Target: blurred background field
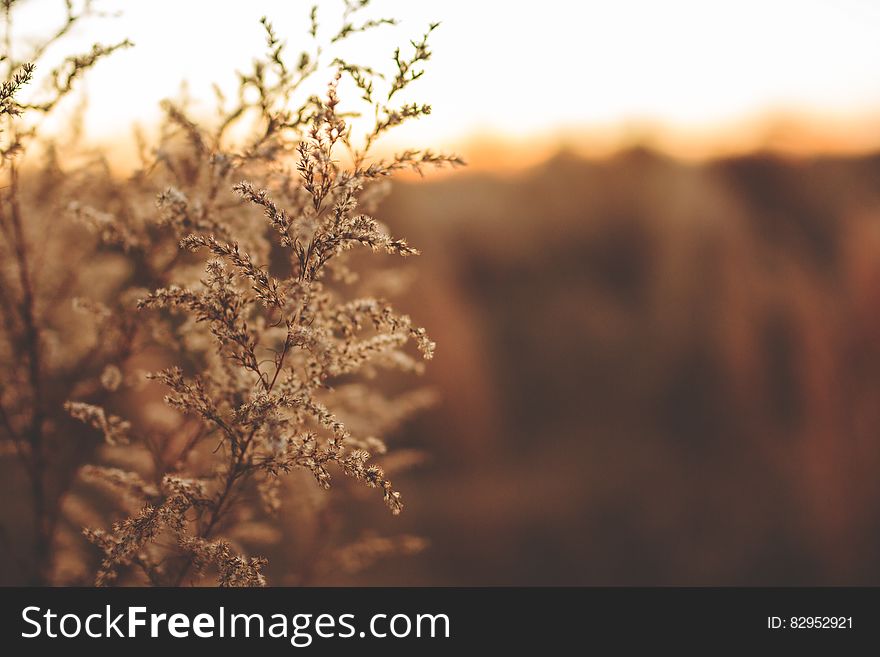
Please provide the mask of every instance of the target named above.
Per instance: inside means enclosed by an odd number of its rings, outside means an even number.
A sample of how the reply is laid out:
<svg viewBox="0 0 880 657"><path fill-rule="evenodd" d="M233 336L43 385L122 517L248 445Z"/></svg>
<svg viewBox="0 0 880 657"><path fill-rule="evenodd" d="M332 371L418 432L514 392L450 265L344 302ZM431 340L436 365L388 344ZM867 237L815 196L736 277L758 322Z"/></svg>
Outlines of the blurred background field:
<svg viewBox="0 0 880 657"><path fill-rule="evenodd" d="M403 437L425 448L432 459L404 483L417 494L402 523L433 543L425 555L374 569L363 582L446 584L877 584L880 543L878 405L880 365L880 157L791 159L763 153L691 165L636 147L603 161L588 161L566 152L512 177L466 173L435 182L398 185L385 208L389 222L418 244L432 244L414 268L419 277L406 307L432 328L441 347L429 373L444 399Z"/></svg>
<svg viewBox="0 0 880 657"><path fill-rule="evenodd" d="M746 3L725 10L700 2L627 2L607 11L598 3L549 2L543 12L508 8L509 2L379 3L377 13L405 13L397 34L416 35L428 18L445 20L419 99L434 103L435 113L402 132L401 143L457 150L474 165L462 171L398 180L376 216L424 253L404 265L412 284L394 304L428 329L439 348L424 377L437 393L438 404L398 430L388 441L416 466L393 475L409 506L397 519L371 500L353 502L344 533L414 534L429 544L417 555L385 560L358 574L329 573L308 583L387 585L732 585L880 584L880 84L879 10L867 1ZM90 74L83 106L85 140L107 153L114 174L122 177L136 147L118 136L135 120L149 133L156 115L145 99L177 94L183 78L196 105L227 72L226 59L245 62L259 46L258 15L268 13L286 35L299 29L279 3L221 3L196 57L189 20L171 20L165 1L129 7L111 29L139 44ZM273 584L296 584L296 516L280 520L281 542L265 549ZM14 493L23 484L11 458L0 461L1 516L8 533L27 532L27 514ZM0 583L20 583L15 561L0 559ZM88 44L94 36L87 31L73 35ZM108 86L119 105L101 95ZM240 33L236 48L222 48Z"/></svg>

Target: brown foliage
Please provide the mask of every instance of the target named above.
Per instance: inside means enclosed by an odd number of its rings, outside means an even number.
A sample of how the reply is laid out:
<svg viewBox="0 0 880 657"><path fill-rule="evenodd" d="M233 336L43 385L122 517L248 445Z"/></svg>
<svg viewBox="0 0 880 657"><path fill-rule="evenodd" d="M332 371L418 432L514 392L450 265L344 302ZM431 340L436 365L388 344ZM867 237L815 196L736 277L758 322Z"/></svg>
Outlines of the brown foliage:
<svg viewBox="0 0 880 657"><path fill-rule="evenodd" d="M233 108L221 103L214 123L192 119L185 103L165 102L161 141L144 152L144 164L128 181L113 180L99 162L65 172L59 163L23 182L20 162L39 141L30 117L52 111L84 71L126 43L95 47L86 55L68 58L46 76L48 97L18 101L35 68L8 58L0 100L4 117L3 174L9 181L0 200L0 221L6 234L0 291L4 308L2 413L3 440L18 454L32 490L35 556L28 565L35 583L79 581L89 554L59 547L76 542L66 533L81 517L118 519L85 529L85 536L102 554L95 581L182 585L212 575L221 586L264 585L264 558L244 556L242 541L227 539L242 525L270 527L281 503L304 497L303 487L329 488L337 473L378 491L392 515L403 511L402 497L370 454L388 449L378 436L421 406L409 395L383 403L380 374L388 370L422 371L408 346L412 342L425 360L435 348L425 331L382 299L362 294L371 272L351 255L356 246L403 257L419 253L371 216L385 188L381 181L400 169L461 164L458 157L411 149L385 161L371 157L375 139L395 125L430 112L427 105L389 106L393 97L422 75L420 65L430 57L426 38L412 44L412 57L395 52L392 76L336 60L324 95L305 94L301 87L323 69L319 57L304 51L293 64L269 20L263 20L268 53L240 77L240 93ZM337 91L346 79L364 94L361 111L375 115L375 127L360 140L349 125ZM379 539L357 542L338 563L364 563L396 547L411 553L417 541ZM345 3L341 27L330 42L392 22L382 18L353 23L368 3ZM174 411L160 419L138 407L159 385L165 388L164 403ZM65 218L58 245L50 235L25 234L25 225L49 226L48 212ZM66 260L51 260L44 254L74 235L79 239ZM39 187L50 174L59 182L50 198L39 198ZM87 481L124 495L103 498ZM295 471L311 473L313 484L285 476ZM348 416L360 419L357 435L344 422ZM318 564L299 563L302 573L318 570ZM12 22L12 2L5 2L7 26ZM370 95L381 87L388 89L380 102ZM67 23L81 19L69 4ZM73 434L82 447L68 449Z"/></svg>

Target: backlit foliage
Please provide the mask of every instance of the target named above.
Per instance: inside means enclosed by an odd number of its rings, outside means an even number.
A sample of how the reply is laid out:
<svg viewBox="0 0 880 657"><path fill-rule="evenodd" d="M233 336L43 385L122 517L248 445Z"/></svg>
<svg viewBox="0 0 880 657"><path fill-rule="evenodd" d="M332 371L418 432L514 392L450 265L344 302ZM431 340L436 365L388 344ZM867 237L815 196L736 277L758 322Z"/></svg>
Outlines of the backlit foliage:
<svg viewBox="0 0 880 657"><path fill-rule="evenodd" d="M89 235L97 254L123 264L113 277L113 293L93 297L81 282L70 281L65 298L87 338L80 354L61 367L41 357L52 326L42 326L26 238L10 241L21 254L3 274L5 329L2 356L6 379L2 399L5 439L19 454L35 487L35 508L43 554L35 581L58 579L59 565L51 558L60 516L66 508L91 521L84 535L102 554L95 583L184 584L212 580L224 586L265 585L264 558L244 554L237 537L271 532L272 516L287 504L306 504L308 488L330 489L341 477L375 491L393 515L404 510L403 499L373 455L388 451L381 436L428 403L430 395L415 390L388 398L381 383L384 372L419 373L435 347L425 330L373 293L395 269L371 274L360 251L406 257L419 253L372 216L394 171L461 164L460 158L412 149L381 160L371 154L378 138L396 125L431 112L426 104L396 104L398 95L421 76L429 56L428 35L393 53L390 73L336 59L325 65L321 38L331 45L394 21L363 16L368 2L344 2L340 28L327 32L321 24L324 9L310 12L311 47L293 56L269 20L263 19L267 53L239 76L239 95L231 102L218 92L217 119L206 120L191 112L186 100L165 102L161 135L153 147L142 137L142 166L125 182L105 174L105 194L71 193L59 200L74 235ZM8 60L0 100L4 115L4 158L20 150L27 114L50 112L84 71L128 41L65 60L49 74L40 100L16 100L34 73L32 65ZM73 418L101 439L72 466L61 490L46 468L53 455L43 434L57 435ZM421 549L418 539L367 537L301 568L318 572L332 562L359 568L382 555ZM15 230L21 197L15 159L3 166L13 185L3 193L3 230ZM112 494L97 509L86 513L82 496L64 495L77 482L96 484ZM143 413L133 401L162 388L166 414ZM357 114L374 118L372 127L360 135L350 123ZM78 10L68 4L67 24L80 20ZM343 89L351 90L357 102L342 106ZM325 73L324 90L308 90ZM308 473L311 483L289 477L292 473ZM13 2L6 2L8 26Z"/></svg>

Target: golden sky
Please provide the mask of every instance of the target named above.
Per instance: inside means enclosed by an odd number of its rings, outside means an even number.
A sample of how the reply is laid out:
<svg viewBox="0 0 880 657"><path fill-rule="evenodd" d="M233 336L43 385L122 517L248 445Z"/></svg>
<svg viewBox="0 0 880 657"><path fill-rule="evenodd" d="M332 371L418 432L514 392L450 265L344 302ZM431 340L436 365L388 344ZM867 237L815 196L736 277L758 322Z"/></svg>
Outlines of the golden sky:
<svg viewBox="0 0 880 657"><path fill-rule="evenodd" d="M701 0L659 0L573 1L459 0L429 1L375 0L369 16L398 16L401 25L354 37L343 54L374 64L386 63L394 46L420 34L430 20L443 21L433 40L434 57L413 98L432 103L434 114L403 130L395 139L410 146L426 145L488 153L513 145L523 154L545 152L565 143L599 150L627 140L647 139L684 154L736 148L739 143L810 142L810 148L856 150L880 145L880 3L869 0L739 0L730 3ZM99 0L101 8L122 13L119 17L94 19L76 31L64 48L83 49L95 41L129 37L137 46L104 62L88 76L87 135L101 141L128 133L132 121L151 126L158 115L157 100L178 95L182 81L188 81L189 93L209 112L212 81L228 91L234 88L235 72L264 50L258 17L268 15L295 54L304 43L309 0ZM18 18L17 33L22 40L50 29L58 0L27 0ZM320 1L322 22L330 23L340 2Z"/></svg>

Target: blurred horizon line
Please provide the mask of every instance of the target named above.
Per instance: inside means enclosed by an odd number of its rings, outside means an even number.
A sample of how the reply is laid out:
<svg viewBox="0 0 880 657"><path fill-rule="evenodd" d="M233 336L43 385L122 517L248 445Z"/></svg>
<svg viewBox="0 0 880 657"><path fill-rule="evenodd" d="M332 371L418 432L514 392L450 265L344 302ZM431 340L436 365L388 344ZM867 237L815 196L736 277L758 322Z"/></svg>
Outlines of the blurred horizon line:
<svg viewBox="0 0 880 657"><path fill-rule="evenodd" d="M467 162L466 170L478 172L515 173L541 164L562 153L570 153L588 160L603 160L635 148L646 149L677 160L694 163L767 152L798 159L828 156L853 157L868 155L880 151L880 109L868 112L832 116L818 113L775 111L711 126L683 127L649 119L617 122L612 124L559 128L529 135L506 135L496 132L472 132L457 139L451 139L430 150L457 153ZM111 132L103 136L85 135L82 144L88 150L105 156L114 175L125 175L137 169L139 157L133 126L131 132ZM376 157L385 157L404 148L402 141L391 139L377 146ZM426 171L426 179L450 174L450 169ZM152 133L158 129L157 124L145 131L143 125L136 125L142 132ZM407 147L424 147L420 144L407 143Z"/></svg>

